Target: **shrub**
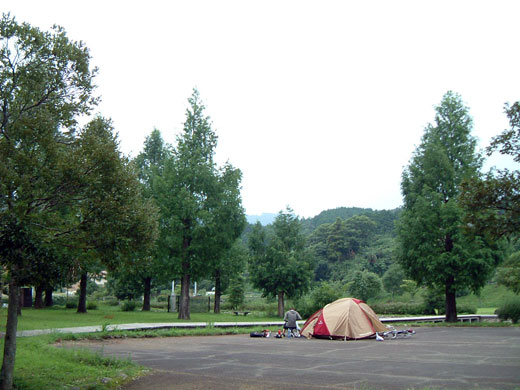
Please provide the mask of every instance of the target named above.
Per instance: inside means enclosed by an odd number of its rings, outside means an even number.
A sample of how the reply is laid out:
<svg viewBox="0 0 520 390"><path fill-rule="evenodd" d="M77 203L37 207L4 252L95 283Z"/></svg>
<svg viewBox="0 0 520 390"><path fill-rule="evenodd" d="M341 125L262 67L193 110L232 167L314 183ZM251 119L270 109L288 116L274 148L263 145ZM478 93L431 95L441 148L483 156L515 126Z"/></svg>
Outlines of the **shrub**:
<svg viewBox="0 0 520 390"><path fill-rule="evenodd" d="M168 297L170 296L166 294L162 294L157 297L157 302L168 302Z"/></svg>
<svg viewBox="0 0 520 390"><path fill-rule="evenodd" d="M229 295L229 302L233 309L237 309L243 305L245 298L244 294L245 292L245 281L242 275L238 274L233 278L231 279L229 289L228 287Z"/></svg>
<svg viewBox="0 0 520 390"><path fill-rule="evenodd" d="M119 300L117 298L113 297L110 298L105 300L104 303L105 303L110 306L118 306L119 304Z"/></svg>
<svg viewBox="0 0 520 390"><path fill-rule="evenodd" d="M394 302L388 303L378 303L370 305L377 315L383 315L381 314L389 315L418 315L423 314L424 310L424 305L422 304Z"/></svg>
<svg viewBox="0 0 520 390"><path fill-rule="evenodd" d="M167 309L168 305L168 303L166 302L152 302L151 304L151 308L160 309Z"/></svg>
<svg viewBox="0 0 520 390"><path fill-rule="evenodd" d="M462 314L476 314L477 312L477 307L473 305L468 303L469 304L457 304L457 313Z"/></svg>
<svg viewBox="0 0 520 390"><path fill-rule="evenodd" d="M476 314L477 310L477 307L471 304L461 304L457 303L456 310L457 308L457 314ZM443 306L439 308L438 307L437 311L439 315L444 315L445 313L445 306Z"/></svg>
<svg viewBox="0 0 520 390"><path fill-rule="evenodd" d="M65 303L65 307L68 309L72 309L77 307L78 305L78 301L74 300L70 300Z"/></svg>
<svg viewBox="0 0 520 390"><path fill-rule="evenodd" d="M303 318L307 318L326 305L340 298L344 295L341 288L337 283L327 282L320 282L311 292L311 293L294 300L292 300L290 305L286 305L286 307L293 305Z"/></svg>
<svg viewBox="0 0 520 390"><path fill-rule="evenodd" d="M65 295L61 295L53 294L53 304L56 306L65 306L66 302L67 302L67 298Z"/></svg>
<svg viewBox="0 0 520 390"><path fill-rule="evenodd" d="M352 297L360 299L366 302L367 300L376 296L381 292L382 286L381 280L377 274L367 271L355 271L351 276L350 281L347 285L347 288Z"/></svg>
<svg viewBox="0 0 520 390"><path fill-rule="evenodd" d="M98 306L96 302L88 302L87 305L87 310L94 310L98 309Z"/></svg>
<svg viewBox="0 0 520 390"><path fill-rule="evenodd" d="M393 295L397 295L402 294L403 290L401 286L403 284L403 280L405 276L404 272L402 268L398 263L393 263L388 269L385 273L382 278L382 282L385 290L389 293Z"/></svg>
<svg viewBox="0 0 520 390"><path fill-rule="evenodd" d="M121 310L126 312L133 311L136 309L137 305L135 301L124 301L122 306L121 309Z"/></svg>
<svg viewBox="0 0 520 390"><path fill-rule="evenodd" d="M504 321L511 319L514 324L516 324L520 318L520 299L516 298L517 299L511 299L506 301L502 306L498 308L496 312L500 320Z"/></svg>
<svg viewBox="0 0 520 390"><path fill-rule="evenodd" d="M424 297L424 309L422 314L429 315L434 315L443 312L445 309L445 296L441 292L436 290L432 288L428 288Z"/></svg>

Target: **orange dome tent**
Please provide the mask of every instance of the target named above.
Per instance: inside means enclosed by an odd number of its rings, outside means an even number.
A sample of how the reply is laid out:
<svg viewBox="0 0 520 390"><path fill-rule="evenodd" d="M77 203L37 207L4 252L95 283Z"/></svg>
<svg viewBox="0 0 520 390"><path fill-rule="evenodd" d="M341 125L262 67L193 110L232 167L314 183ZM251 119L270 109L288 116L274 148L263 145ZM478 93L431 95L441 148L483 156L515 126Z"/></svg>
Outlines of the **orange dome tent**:
<svg viewBox="0 0 520 390"><path fill-rule="evenodd" d="M301 335L309 338L313 337L320 338L343 339L360 339L374 336L376 332L383 332L387 330L386 326L381 323L378 317L375 313L364 301L353 298L342 298L328 304L311 316L304 324L301 331Z"/></svg>

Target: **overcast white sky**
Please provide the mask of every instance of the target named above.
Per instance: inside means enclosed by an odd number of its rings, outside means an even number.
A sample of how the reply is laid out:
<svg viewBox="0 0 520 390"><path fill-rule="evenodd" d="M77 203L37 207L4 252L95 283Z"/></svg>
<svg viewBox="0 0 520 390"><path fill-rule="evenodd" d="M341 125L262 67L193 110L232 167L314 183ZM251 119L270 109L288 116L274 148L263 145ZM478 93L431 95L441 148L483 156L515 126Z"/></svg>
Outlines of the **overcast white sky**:
<svg viewBox="0 0 520 390"><path fill-rule="evenodd" d="M124 154L134 156L141 151L144 139L156 126L167 142L173 143L184 122L187 100L194 86L198 88L219 139L217 157L220 162L228 160L243 171L243 204L248 214L276 213L289 205L302 217L311 217L326 209L344 206L391 209L402 205L400 184L403 167L407 165L427 123L433 121L434 108L448 89L461 94L474 119L474 134L485 148L490 139L509 126L503 111L504 103L520 100L520 53L518 49L520 1L281 1L109 1L1 0L0 10L46 30L55 23L63 26L72 40L83 40L90 49L93 64L100 68L97 92L103 99L98 112L113 119ZM508 164L496 158L486 165Z"/></svg>

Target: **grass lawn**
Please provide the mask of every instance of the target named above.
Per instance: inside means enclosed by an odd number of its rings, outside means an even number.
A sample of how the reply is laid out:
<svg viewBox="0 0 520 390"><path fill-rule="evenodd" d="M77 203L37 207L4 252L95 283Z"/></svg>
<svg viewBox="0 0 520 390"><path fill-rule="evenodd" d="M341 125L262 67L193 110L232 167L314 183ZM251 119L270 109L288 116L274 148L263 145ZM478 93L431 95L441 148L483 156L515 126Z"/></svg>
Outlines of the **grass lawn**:
<svg viewBox="0 0 520 390"><path fill-rule="evenodd" d="M17 390L80 389L99 390L103 389L108 390L116 389L124 382L141 375L145 374L148 370L135 364L128 360L120 360L109 358L84 350L74 350L55 347L53 336L19 338L17 342L17 350L14 377L14 385ZM3 339L0 346L3 350Z"/></svg>
<svg viewBox="0 0 520 390"><path fill-rule="evenodd" d="M31 308L23 309L21 318L19 316L18 330L49 329L63 328L93 325L111 325L129 323L154 323L161 322L165 323L176 322L248 322L279 321L282 319L275 317L268 317L252 313L246 316L237 316L232 313L223 313L219 314L209 313L191 313L191 321L181 320L177 319L177 313L169 313L165 311L159 311L143 312L139 310L128 312L121 311L119 307L108 306L100 305L98 309L90 310L84 314L80 314L76 313L76 309L52 308L40 309L36 310ZM0 309L0 331L5 331L5 325L7 317L7 309Z"/></svg>
<svg viewBox="0 0 520 390"><path fill-rule="evenodd" d="M477 312L480 314L494 314L495 309L502 305L507 300L515 297L515 294L510 290L503 286L499 286L495 284L487 284L481 291L479 296L472 294L457 298L457 303L468 304L476 307L480 310L486 310L486 313Z"/></svg>
<svg viewBox="0 0 520 390"><path fill-rule="evenodd" d="M59 342L64 340L93 339L125 337L162 337L229 334L246 334L258 328L237 328L225 329L212 327L205 329L201 328L193 329L175 329L134 332L100 332L79 335L71 334L48 335L35 337L25 337L17 339L17 349L14 378L15 389L20 390L77 389L86 390L113 390L118 389L120 385L141 375L145 375L149 370L133 363L128 359L117 359L103 356L84 349L76 349L60 348ZM3 351L3 340L0 340L0 347Z"/></svg>

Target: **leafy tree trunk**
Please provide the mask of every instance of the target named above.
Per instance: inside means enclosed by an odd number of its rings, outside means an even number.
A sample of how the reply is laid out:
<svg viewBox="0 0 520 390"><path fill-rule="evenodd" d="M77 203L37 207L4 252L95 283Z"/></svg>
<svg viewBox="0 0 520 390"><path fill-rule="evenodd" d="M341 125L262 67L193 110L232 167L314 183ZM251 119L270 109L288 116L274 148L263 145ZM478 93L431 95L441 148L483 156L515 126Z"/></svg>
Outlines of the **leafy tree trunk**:
<svg viewBox="0 0 520 390"><path fill-rule="evenodd" d="M215 281L215 285L214 306L214 313L218 314L220 312L221 290L221 279L220 270L216 270Z"/></svg>
<svg viewBox="0 0 520 390"><path fill-rule="evenodd" d="M285 314L284 303L284 293L283 291L278 293L278 316L283 318Z"/></svg>
<svg viewBox="0 0 520 390"><path fill-rule="evenodd" d="M47 307L52 307L53 305L53 287L47 287L45 290L45 297L44 306Z"/></svg>
<svg viewBox="0 0 520 390"><path fill-rule="evenodd" d="M87 313L86 305L87 291L87 283L88 275L85 271L85 273L82 273L80 281L80 294L78 304L77 313Z"/></svg>
<svg viewBox="0 0 520 390"><path fill-rule="evenodd" d="M151 282L152 278L147 276L144 280L144 291L143 304L142 311L150 311L151 309L150 301L151 297Z"/></svg>
<svg viewBox="0 0 520 390"><path fill-rule="evenodd" d="M185 272L181 279L181 291L180 304L178 318L183 319L190 320L189 299L190 275ZM183 269L187 269L189 264L183 263Z"/></svg>
<svg viewBox="0 0 520 390"><path fill-rule="evenodd" d="M456 297L456 293L452 286L453 284L453 277L450 277L446 284L446 304L445 308L446 313L446 317L445 322L457 322Z"/></svg>
<svg viewBox="0 0 520 390"><path fill-rule="evenodd" d="M4 348L3 361L0 376L0 390L13 390L13 378L16 350L16 336L18 320L18 310L20 306L20 290L16 278L12 276L9 286L9 292L8 311L6 327L6 331L4 339Z"/></svg>
<svg viewBox="0 0 520 390"><path fill-rule="evenodd" d="M35 287L35 298L34 303L33 305L35 309L41 309L44 307L43 298L44 287L41 285L39 285Z"/></svg>

